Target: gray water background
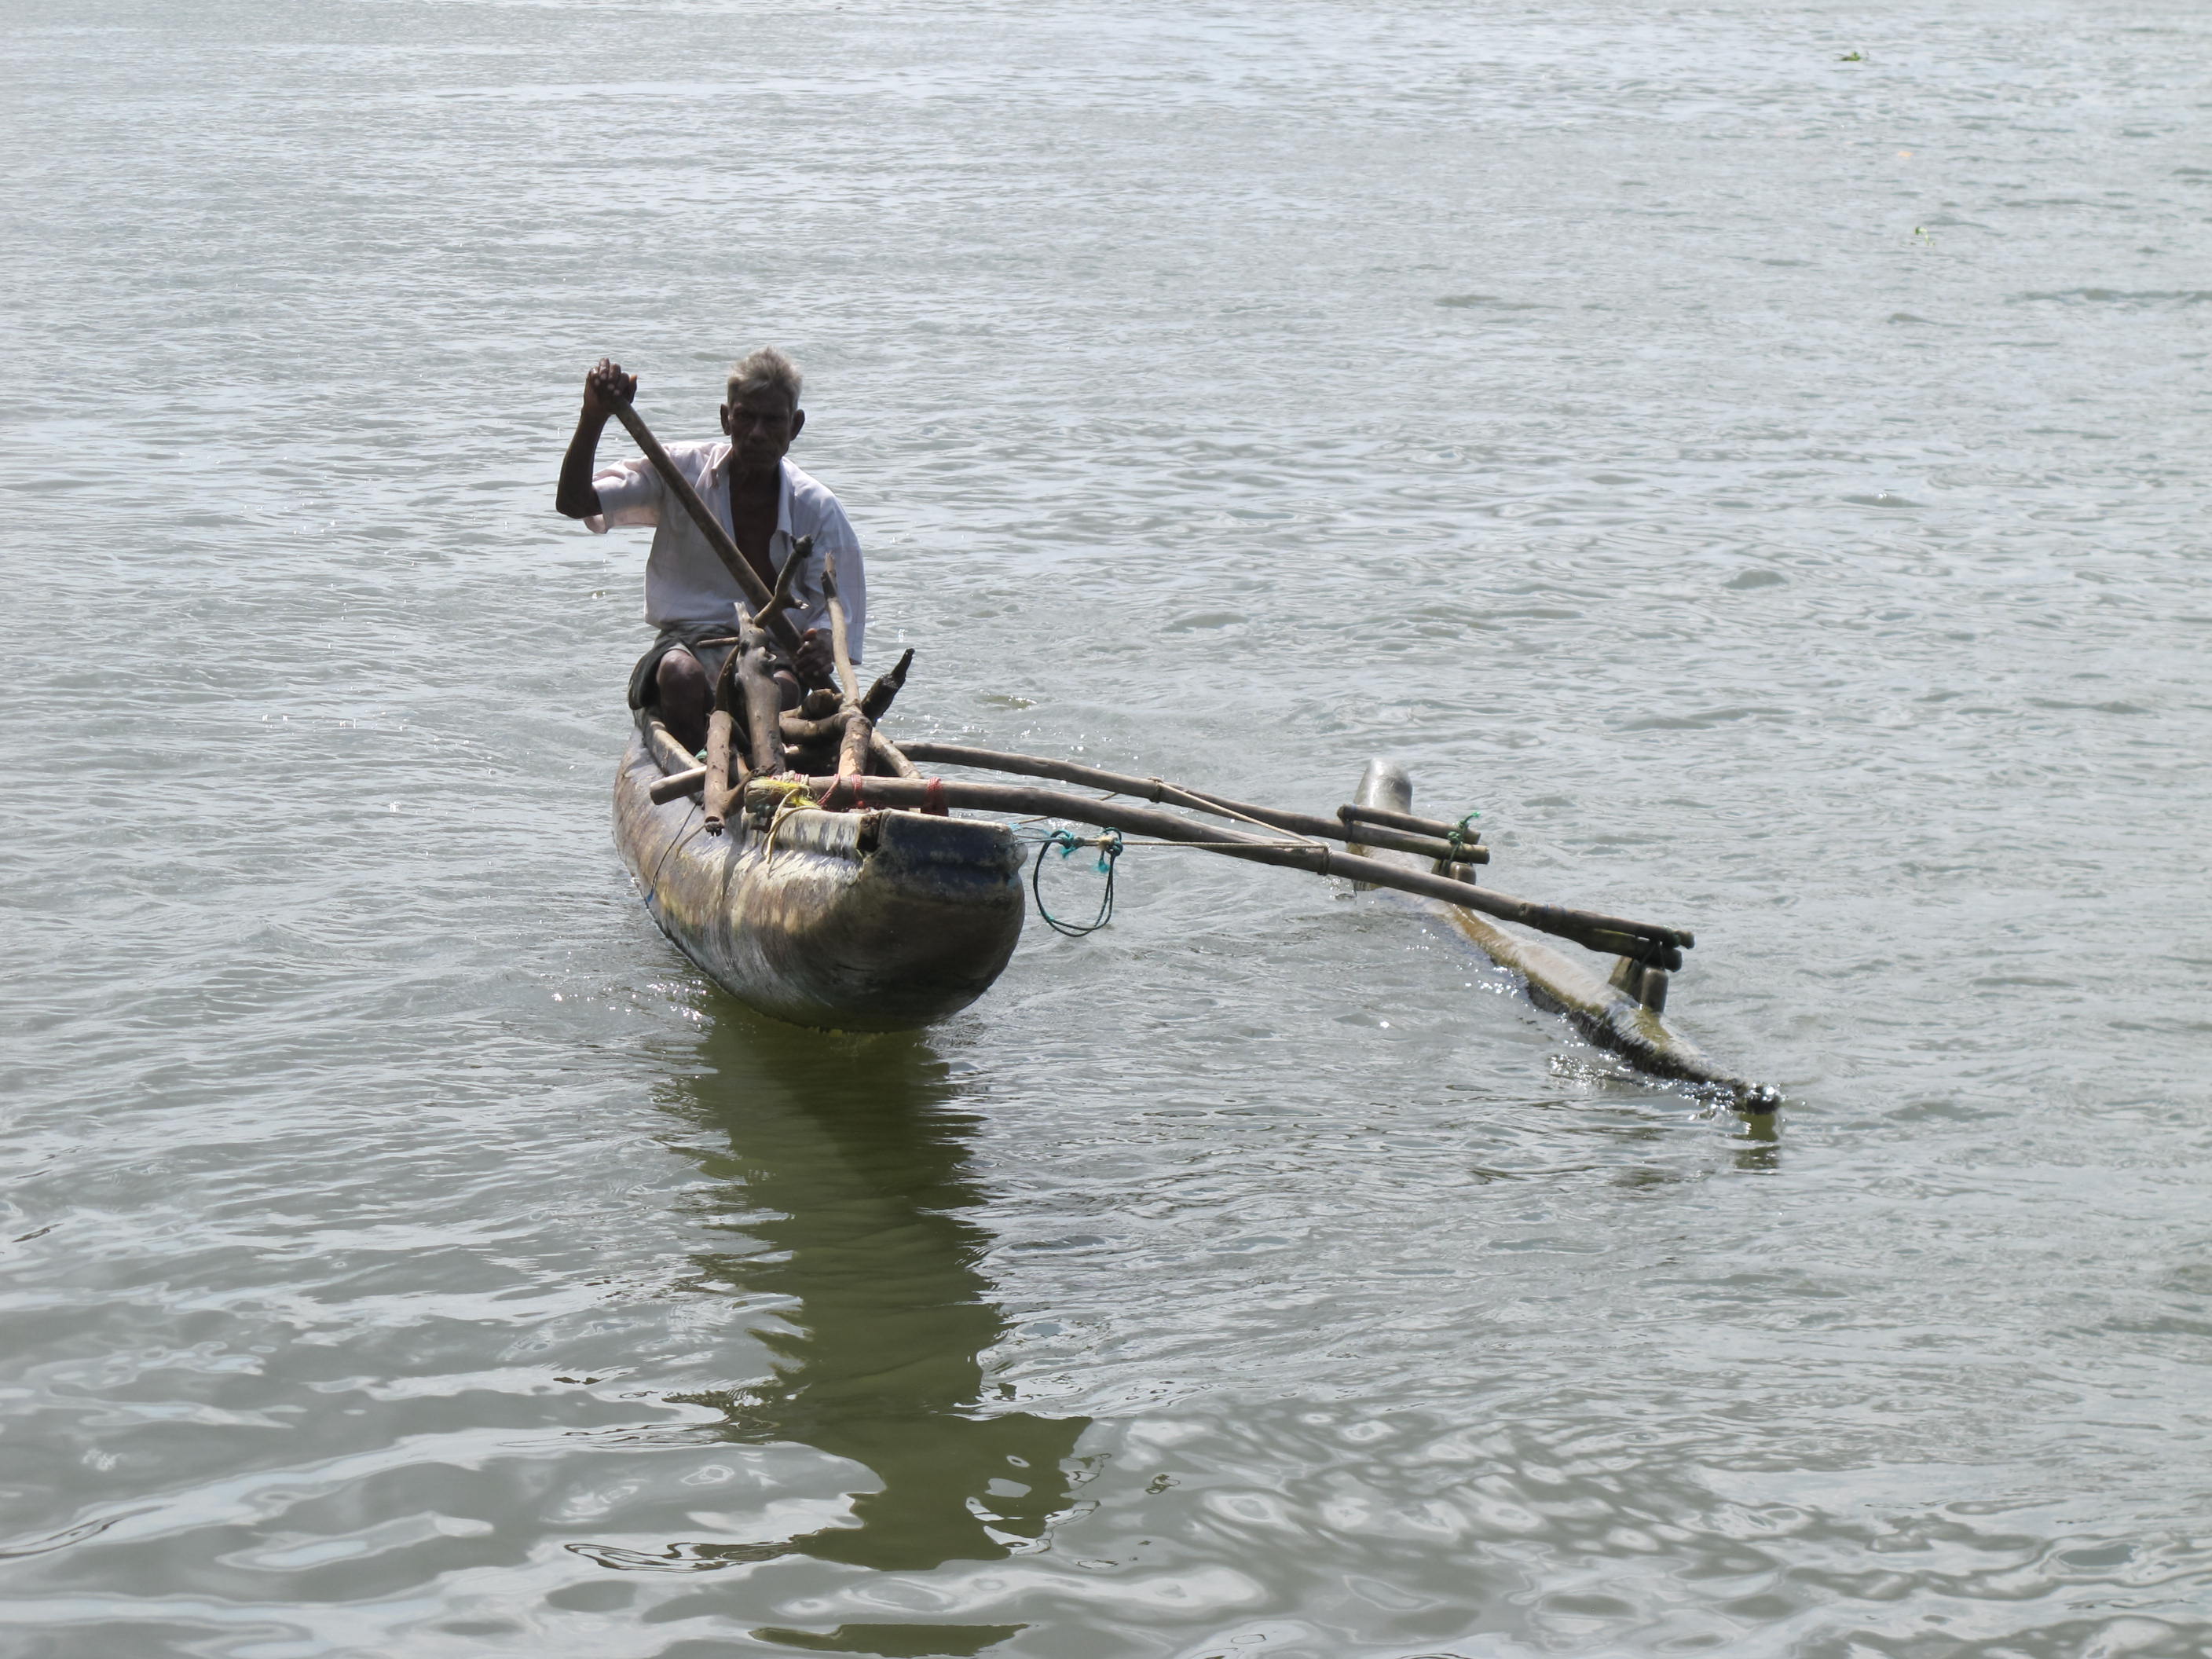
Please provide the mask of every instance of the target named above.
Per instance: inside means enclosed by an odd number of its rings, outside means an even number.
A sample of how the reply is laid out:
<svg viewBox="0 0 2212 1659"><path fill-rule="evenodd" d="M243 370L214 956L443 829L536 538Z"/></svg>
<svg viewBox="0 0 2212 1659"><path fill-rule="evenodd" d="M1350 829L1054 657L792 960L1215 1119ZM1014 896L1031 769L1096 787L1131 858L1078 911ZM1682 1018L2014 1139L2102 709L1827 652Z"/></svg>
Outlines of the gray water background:
<svg viewBox="0 0 2212 1659"><path fill-rule="evenodd" d="M2212 721L2204 684L2212 24L2188 3L1729 5L638 3L15 0L0 131L0 310L10 349L0 618L0 1038L6 1267L0 1285L0 1652L30 1658L988 1653L1037 1659L1589 1655L2190 1656L2212 1646L2212 1225L2206 1206ZM990 997L925 1036L859 1041L781 1029L733 1006L654 932L608 839L643 538L588 538L549 507L583 368L617 356L665 437L706 436L727 358L771 339L805 362L812 418L796 457L841 493L869 547L874 646L920 652L895 731L969 734L1328 811L1374 752L1406 761L1425 806L1483 811L1500 888L1694 926L1678 1024L1790 1097L1772 1136L1620 1071L1528 1006L1414 906L1184 853L1133 853L1113 928L1082 944L1030 930ZM1097 887L1073 861L1051 890L1079 910Z"/></svg>

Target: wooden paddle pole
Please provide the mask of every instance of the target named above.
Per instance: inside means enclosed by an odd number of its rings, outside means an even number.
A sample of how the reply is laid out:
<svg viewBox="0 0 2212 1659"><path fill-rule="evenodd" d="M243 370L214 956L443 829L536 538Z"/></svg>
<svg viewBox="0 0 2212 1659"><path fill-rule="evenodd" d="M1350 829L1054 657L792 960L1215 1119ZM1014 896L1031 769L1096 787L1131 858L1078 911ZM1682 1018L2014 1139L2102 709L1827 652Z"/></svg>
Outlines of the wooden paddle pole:
<svg viewBox="0 0 2212 1659"><path fill-rule="evenodd" d="M786 655L797 653L798 637L773 600L773 590L748 563L732 538L628 401L610 397L607 400L613 411L709 544L744 596L748 611L763 618L763 629Z"/></svg>

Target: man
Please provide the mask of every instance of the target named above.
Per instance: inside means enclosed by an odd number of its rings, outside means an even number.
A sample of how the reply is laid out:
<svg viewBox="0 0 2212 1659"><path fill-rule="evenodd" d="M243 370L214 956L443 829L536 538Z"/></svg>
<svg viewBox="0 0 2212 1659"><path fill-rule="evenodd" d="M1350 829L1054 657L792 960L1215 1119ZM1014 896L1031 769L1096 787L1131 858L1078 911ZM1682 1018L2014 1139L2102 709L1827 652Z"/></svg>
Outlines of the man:
<svg viewBox="0 0 2212 1659"><path fill-rule="evenodd" d="M862 658L866 590L859 543L835 495L785 458L805 424L799 369L772 346L756 351L731 368L720 416L726 442L672 446L669 453L765 585L773 586L799 538L813 537L811 562L796 580L789 616L803 633L796 661L781 672L787 708L797 702L799 684L829 684L833 659L821 572L824 556L834 555L853 659ZM614 526L653 526L655 531L645 573L645 617L660 631L630 681L631 704L655 701L673 736L695 751L704 744L714 681L734 636L739 586L649 460L633 459L593 474L597 441L616 404L634 398L637 381L605 358L586 376L579 423L563 459L556 495L556 509L599 534Z"/></svg>

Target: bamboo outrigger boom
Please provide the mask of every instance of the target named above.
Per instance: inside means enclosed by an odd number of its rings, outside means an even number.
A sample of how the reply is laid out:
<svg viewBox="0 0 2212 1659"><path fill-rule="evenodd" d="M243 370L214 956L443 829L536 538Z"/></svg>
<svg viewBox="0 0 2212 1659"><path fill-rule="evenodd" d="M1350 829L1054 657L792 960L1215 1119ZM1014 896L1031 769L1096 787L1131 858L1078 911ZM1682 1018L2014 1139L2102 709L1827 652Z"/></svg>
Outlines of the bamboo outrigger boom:
<svg viewBox="0 0 2212 1659"><path fill-rule="evenodd" d="M1316 842L1270 840L1238 830L1198 825L1172 813L1030 786L921 780L817 776L802 781L810 794L829 810L868 807L961 807L1067 819L1220 852L1227 856L1340 877L1432 897L1572 939L1593 950L1653 963L1680 962L1680 947L1692 939L1686 931L1519 899L1444 877L1409 870ZM765 804L774 796L757 782L753 790Z"/></svg>
<svg viewBox="0 0 2212 1659"><path fill-rule="evenodd" d="M1268 825L1301 836L1381 846L1436 860L1474 864L1489 862L1488 850L1475 845L1480 836L1469 836L1456 848L1446 838L1452 826L1438 826L1435 836L1408 835L1402 830L1354 833L1340 821L1243 802L1170 783L1156 777L1140 778L1046 757L928 741L902 745L910 760L1078 783L1153 802L1176 805L1212 814Z"/></svg>

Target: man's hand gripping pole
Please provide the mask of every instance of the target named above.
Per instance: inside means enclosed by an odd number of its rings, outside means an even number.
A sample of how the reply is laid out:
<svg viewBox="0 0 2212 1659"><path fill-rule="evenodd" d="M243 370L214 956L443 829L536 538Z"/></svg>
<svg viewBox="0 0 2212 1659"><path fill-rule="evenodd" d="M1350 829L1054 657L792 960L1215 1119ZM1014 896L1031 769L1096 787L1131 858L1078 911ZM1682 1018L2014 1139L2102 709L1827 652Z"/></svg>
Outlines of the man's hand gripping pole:
<svg viewBox="0 0 2212 1659"><path fill-rule="evenodd" d="M748 613L759 618L764 630L787 658L797 656L799 640L767 586L744 557L730 535L636 412L629 398L614 396L608 388L600 394L616 418L623 424L693 520L744 594ZM799 562L800 553L795 549L787 568Z"/></svg>

